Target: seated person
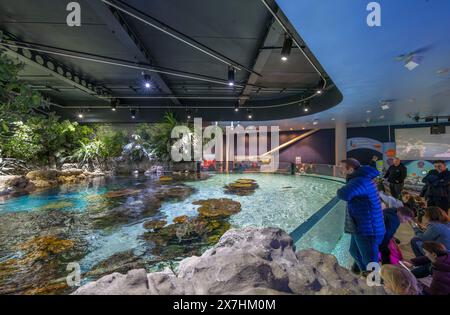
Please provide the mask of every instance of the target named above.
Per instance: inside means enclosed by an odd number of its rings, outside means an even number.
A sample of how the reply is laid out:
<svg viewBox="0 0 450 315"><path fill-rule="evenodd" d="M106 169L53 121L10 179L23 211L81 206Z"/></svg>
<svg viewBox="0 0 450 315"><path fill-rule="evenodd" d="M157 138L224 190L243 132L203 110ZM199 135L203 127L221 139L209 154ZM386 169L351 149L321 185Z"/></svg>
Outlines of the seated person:
<svg viewBox="0 0 450 315"><path fill-rule="evenodd" d="M431 283L429 287L425 288L424 293L432 295L450 295L450 256L445 246L439 243L427 241L423 243L423 249L425 256L414 258L411 261L412 265L418 267L412 270L414 275L414 271L424 266L428 269L432 277Z"/></svg>
<svg viewBox="0 0 450 315"><path fill-rule="evenodd" d="M391 248L396 248L396 245L393 239L396 232L401 223L405 223L410 222L414 220L414 215L413 211L406 207L401 207L397 208L386 208L383 210L383 214L386 232L382 242L379 248L381 255L381 260L382 264L397 264L400 257L396 260L391 258Z"/></svg>
<svg viewBox="0 0 450 315"><path fill-rule="evenodd" d="M423 219L422 225L418 225L416 222L412 224L416 235L411 241L411 246L414 253L416 257L424 256L424 253L422 249L422 245L424 241L434 241L443 244L446 248L450 248L450 219L446 212L438 207L428 207L425 211Z"/></svg>
<svg viewBox="0 0 450 315"><path fill-rule="evenodd" d="M411 272L402 267L393 265L382 265L380 273L384 283L384 286L387 292L397 295L417 295L421 294L417 280Z"/></svg>

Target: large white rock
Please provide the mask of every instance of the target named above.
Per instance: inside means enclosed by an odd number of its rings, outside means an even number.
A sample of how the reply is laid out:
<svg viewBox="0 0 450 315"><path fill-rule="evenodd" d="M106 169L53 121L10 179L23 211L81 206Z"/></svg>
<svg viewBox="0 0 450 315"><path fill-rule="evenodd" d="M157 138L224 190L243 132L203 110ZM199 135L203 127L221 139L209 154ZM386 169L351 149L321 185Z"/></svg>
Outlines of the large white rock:
<svg viewBox="0 0 450 315"><path fill-rule="evenodd" d="M314 250L305 250L296 254L292 240L287 233L279 229L273 228L245 228L226 231L216 246L206 251L201 257L192 257L185 259L180 263L178 274L174 274L171 270L167 269L162 272L146 274L144 269L130 271L125 275L115 273L104 277L79 288L74 294L86 295L93 294L162 294L166 295L175 294L312 294L386 294L381 287L367 287L365 279L355 276L349 271L341 267L334 256L321 253Z"/></svg>

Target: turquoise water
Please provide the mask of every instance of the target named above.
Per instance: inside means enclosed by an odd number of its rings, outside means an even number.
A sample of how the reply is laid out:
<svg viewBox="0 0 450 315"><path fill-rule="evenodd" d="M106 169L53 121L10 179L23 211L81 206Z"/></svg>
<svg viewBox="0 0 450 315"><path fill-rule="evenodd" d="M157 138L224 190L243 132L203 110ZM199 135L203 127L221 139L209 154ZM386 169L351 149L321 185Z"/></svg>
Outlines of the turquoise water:
<svg viewBox="0 0 450 315"><path fill-rule="evenodd" d="M77 244L82 243L81 249L82 255L76 256L76 260L80 265L82 273L91 272L100 262L109 261L113 255L125 252L146 262L146 266L152 266L156 260L164 259L158 251L154 252L156 245L144 239L143 235L150 232L142 226L147 220L164 219L169 227L174 218L184 215L194 218L198 216L197 207L193 201L217 198L227 198L240 202L242 210L227 220L231 227L239 228L248 226L263 227L278 227L290 232L306 220L334 197L341 183L313 177L266 174L231 174L229 175L214 175L205 180L178 182L165 186L161 186L154 178L136 177L118 177L111 179L98 179L88 184L75 186L65 186L0 202L0 225L7 226L10 232L4 233L0 232L0 243L10 242L0 246L0 263L9 259L22 257L24 253L16 250L16 243L22 243L34 236L51 235L61 235L65 239L76 240ZM92 216L116 208L130 210L140 213L147 208L152 206L152 197L161 187L178 187L192 187L194 192L181 201L177 200L165 201L148 215L136 217L130 220L99 227L91 224ZM241 178L254 179L259 186L253 194L248 196L238 196L225 193L224 186ZM137 190L137 193L111 198L107 193L125 190ZM62 256L58 269L60 273L56 277L61 277L61 272L69 258ZM24 228L24 221L35 221L38 228L33 225ZM47 284L50 272L46 272L42 282ZM83 282L95 279L95 276L83 278ZM180 259L191 254L179 253ZM65 213L68 218L59 219ZM63 222L55 225L54 221ZM15 234L9 238L8 233Z"/></svg>

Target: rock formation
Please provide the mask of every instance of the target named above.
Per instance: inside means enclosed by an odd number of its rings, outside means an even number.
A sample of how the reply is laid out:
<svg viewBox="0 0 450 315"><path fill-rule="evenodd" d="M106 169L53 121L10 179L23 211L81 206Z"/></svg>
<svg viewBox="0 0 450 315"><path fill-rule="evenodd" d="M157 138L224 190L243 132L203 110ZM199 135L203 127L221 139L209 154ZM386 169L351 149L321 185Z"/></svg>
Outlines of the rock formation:
<svg viewBox="0 0 450 315"><path fill-rule="evenodd" d="M364 278L357 277L347 270L339 266L335 258L331 255L323 254L313 250L306 250L296 253L292 240L287 233L279 229L273 228L245 228L240 230L233 229L226 232L217 244L205 252L199 257L194 256L181 261L177 273L167 269L162 272L148 273L143 269L132 269L126 274L114 273L87 284L77 289L74 294L78 295L113 294L137 294L141 295L160 294L170 295L177 294L308 294L312 295L333 294L385 294L382 287L368 287Z"/></svg>

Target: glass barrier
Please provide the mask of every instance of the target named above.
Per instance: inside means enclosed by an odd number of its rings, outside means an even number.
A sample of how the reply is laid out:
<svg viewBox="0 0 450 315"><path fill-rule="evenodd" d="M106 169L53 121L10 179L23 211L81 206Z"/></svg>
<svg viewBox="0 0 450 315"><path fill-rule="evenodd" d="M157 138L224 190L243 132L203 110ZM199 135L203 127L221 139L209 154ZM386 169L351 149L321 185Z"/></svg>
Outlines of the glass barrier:
<svg viewBox="0 0 450 315"><path fill-rule="evenodd" d="M349 237L344 232L344 225L346 209L346 203L336 198L335 198L304 223L291 233L291 237L293 237L297 250L312 248L321 252L336 256L340 264L345 267L350 267L352 260L349 253Z"/></svg>
<svg viewBox="0 0 450 315"><path fill-rule="evenodd" d="M296 169L298 174L303 175L309 175L309 174L326 176L345 179L345 176L343 170L344 169L340 166L331 165L325 164L300 163L296 165Z"/></svg>

